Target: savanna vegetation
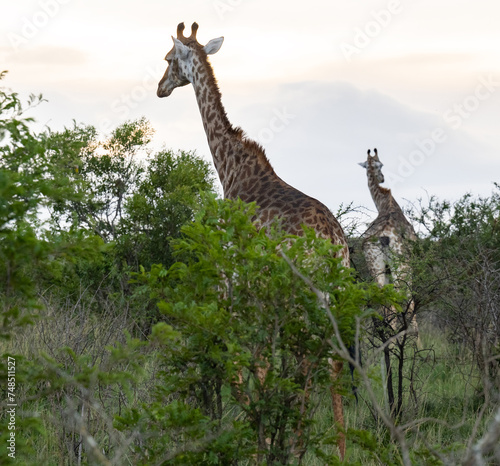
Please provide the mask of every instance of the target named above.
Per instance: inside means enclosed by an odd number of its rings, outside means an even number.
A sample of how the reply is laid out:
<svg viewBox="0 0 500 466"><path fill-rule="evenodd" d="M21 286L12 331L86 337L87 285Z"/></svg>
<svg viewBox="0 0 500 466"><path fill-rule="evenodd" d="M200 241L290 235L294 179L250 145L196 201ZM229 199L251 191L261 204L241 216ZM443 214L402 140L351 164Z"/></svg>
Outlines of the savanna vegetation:
<svg viewBox="0 0 500 466"><path fill-rule="evenodd" d="M405 286L378 288L369 281L360 254L353 254L353 271L341 268L335 247L306 230L301 237L290 238L278 230L258 231L251 221L256 206L218 199L211 165L193 152L151 149L152 128L145 119L123 123L108 135L99 134L94 127L76 124L62 131L35 132L25 110L40 103L41 96L23 103L15 93L4 88L0 92L0 392L0 463L5 464L81 465L340 464L330 398L330 358L345 361L343 375L333 384L345 397L347 449L345 464L379 465L442 464L500 464L500 193L497 185L487 199L468 194L453 203L432 198L409 207L409 215L420 233L418 241L408 245L408 275ZM412 300L419 319L421 343L404 329L380 338L380 307L397 308L403 317ZM352 243L356 244L356 229L352 229Z"/></svg>

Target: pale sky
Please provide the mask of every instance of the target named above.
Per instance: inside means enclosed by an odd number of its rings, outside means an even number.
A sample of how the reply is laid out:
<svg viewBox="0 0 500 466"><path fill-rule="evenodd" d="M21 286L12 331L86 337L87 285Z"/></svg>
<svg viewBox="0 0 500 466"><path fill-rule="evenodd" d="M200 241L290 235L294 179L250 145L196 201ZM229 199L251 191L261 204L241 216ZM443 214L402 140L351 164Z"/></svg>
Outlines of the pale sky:
<svg viewBox="0 0 500 466"><path fill-rule="evenodd" d="M378 148L388 186L401 205L432 194L451 201L468 192L490 195L494 181L500 181L500 2L493 0L367 0L362 2L315 0L297 2L282 0L42 0L0 0L0 68L10 70L3 84L23 95L42 93L48 101L30 112L39 122L57 130L72 125L72 120L93 125L105 132L130 119L146 117L156 130L155 143L173 149L196 150L199 155L212 160L191 85L176 90L166 99L156 98L156 87L167 65L163 60L179 22L185 22L188 31L193 20L199 23L198 39L202 43L223 35L225 39L221 50L211 58L229 120L263 145L276 172L287 182L325 203L332 210L349 203L374 208L367 186L365 172L357 163L365 160L367 148Z"/></svg>

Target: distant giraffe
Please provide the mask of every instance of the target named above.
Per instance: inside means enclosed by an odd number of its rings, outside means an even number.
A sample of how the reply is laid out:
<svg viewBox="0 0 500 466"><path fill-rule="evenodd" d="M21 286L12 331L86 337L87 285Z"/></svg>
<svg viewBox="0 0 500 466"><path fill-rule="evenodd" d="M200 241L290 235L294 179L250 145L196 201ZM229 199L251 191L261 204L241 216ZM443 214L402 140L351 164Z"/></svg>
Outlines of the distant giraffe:
<svg viewBox="0 0 500 466"><path fill-rule="evenodd" d="M378 215L362 236L362 246L369 272L377 284L381 286L391 283L402 286L407 280L407 274L401 260L405 254L404 241L417 239L414 229L405 216L401 208L392 195L391 190L379 185L385 181L381 170L383 165L379 159L377 149L374 149L375 156L371 156L369 149L366 161L358 164L367 170L368 184L371 195L378 211ZM414 311L414 301L410 300L407 314L410 318L408 329L418 335L418 329L416 317ZM396 331L399 326L397 320L396 313L386 311L385 318L388 324Z"/></svg>
<svg viewBox="0 0 500 466"><path fill-rule="evenodd" d="M241 128L234 128L229 121L221 101L221 95L211 66L206 55L215 54L221 48L223 37L209 41L205 46L198 43L196 36L198 25L193 23L190 37L183 36L184 24L180 23L177 29L177 38L173 38L174 45L165 58L168 63L168 67L158 86L157 96L168 97L175 88L189 84L193 85L203 124L213 158L224 192L225 198L234 199L240 198L246 202L255 202L258 207L256 222L259 227L268 227L277 217L284 231L296 235L303 234L302 225L313 228L319 236L330 239L333 243L343 246L339 253L344 267L349 267L349 253L344 233L339 223L327 207L284 182L275 172L260 145L246 138ZM332 390L332 402L336 422L343 428L344 422L341 395ZM332 361L332 377L337 378L343 366L342 361ZM339 437L339 447L341 458L345 453L345 439L342 433Z"/></svg>

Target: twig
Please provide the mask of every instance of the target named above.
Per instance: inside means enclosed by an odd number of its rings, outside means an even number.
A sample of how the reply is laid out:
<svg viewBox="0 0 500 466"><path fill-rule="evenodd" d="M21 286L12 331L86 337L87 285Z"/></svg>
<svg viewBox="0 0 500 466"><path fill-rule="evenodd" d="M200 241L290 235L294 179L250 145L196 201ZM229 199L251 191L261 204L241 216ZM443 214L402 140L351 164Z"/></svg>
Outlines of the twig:
<svg viewBox="0 0 500 466"><path fill-rule="evenodd" d="M487 464L483 456L493 453L495 449L499 449L500 435L500 407L499 407L484 436L475 444L471 447L467 456L462 466L482 466Z"/></svg>

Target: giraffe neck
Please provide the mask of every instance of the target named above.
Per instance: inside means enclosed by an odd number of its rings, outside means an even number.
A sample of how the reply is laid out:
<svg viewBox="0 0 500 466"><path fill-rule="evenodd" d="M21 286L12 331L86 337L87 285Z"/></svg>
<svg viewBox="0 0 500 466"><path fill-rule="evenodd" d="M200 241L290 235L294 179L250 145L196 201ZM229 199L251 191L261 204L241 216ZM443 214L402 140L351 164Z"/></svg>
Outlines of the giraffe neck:
<svg viewBox="0 0 500 466"><path fill-rule="evenodd" d="M244 184L241 176L243 168L248 171L250 169L254 172L266 170L274 173L261 147L256 143L244 138L243 131L239 128L234 128L229 121L221 100L221 95L211 66L206 57L198 53L193 57L193 67L192 82L209 146L224 192L224 197L231 197L252 198L245 191L253 189L249 183Z"/></svg>
<svg viewBox="0 0 500 466"><path fill-rule="evenodd" d="M396 207L396 205L398 209L399 207L392 195L391 190L380 186L374 174L369 170L368 173L368 184L371 195L374 202L379 213L383 215L393 211Z"/></svg>

